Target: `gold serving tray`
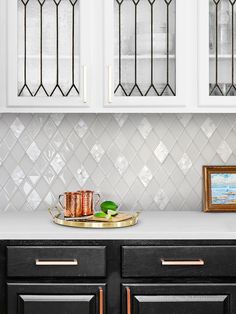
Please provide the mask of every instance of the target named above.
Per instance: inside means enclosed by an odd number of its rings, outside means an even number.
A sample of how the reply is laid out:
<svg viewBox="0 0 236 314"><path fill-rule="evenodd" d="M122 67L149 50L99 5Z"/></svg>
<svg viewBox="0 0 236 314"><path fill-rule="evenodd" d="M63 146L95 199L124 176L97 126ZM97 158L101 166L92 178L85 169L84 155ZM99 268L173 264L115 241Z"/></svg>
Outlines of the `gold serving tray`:
<svg viewBox="0 0 236 314"><path fill-rule="evenodd" d="M117 221L89 221L82 220L84 221L76 220L65 220L64 217L63 213L58 210L60 209L55 209L58 211L54 214L52 210L49 210L49 211L53 218L53 222L59 225L78 228L88 228L103 229L116 228L120 228L129 227L134 225L138 223L139 214L138 212L130 213L132 214L131 218L121 221L117 222Z"/></svg>

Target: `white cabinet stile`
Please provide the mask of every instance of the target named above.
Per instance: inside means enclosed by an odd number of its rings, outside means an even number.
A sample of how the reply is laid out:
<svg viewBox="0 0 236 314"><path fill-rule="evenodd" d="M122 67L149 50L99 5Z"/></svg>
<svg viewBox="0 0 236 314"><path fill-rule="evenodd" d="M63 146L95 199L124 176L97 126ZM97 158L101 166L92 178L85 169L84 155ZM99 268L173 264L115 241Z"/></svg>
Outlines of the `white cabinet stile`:
<svg viewBox="0 0 236 314"><path fill-rule="evenodd" d="M0 36L1 40L0 51L0 79L0 112L4 111L5 110L6 98L6 92L7 88L6 83L7 74L6 61L6 52L7 54L6 47L6 2L1 0L0 5Z"/></svg>

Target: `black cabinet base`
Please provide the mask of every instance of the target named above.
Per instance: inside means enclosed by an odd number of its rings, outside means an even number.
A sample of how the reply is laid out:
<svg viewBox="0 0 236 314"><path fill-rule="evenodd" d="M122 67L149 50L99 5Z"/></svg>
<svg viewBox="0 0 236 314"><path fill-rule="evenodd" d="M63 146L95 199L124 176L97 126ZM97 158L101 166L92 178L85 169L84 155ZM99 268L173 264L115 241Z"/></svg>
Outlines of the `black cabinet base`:
<svg viewBox="0 0 236 314"><path fill-rule="evenodd" d="M236 309L236 241L230 240L206 241L124 240L24 240L12 240L10 241L0 241L0 314L128 314L236 314ZM71 260L75 258L79 263L75 266L35 266L35 261L38 257L44 261ZM185 266L178 265L172 266L164 265L160 262L164 259L171 261L192 261L203 260L204 264L199 266L195 265Z"/></svg>

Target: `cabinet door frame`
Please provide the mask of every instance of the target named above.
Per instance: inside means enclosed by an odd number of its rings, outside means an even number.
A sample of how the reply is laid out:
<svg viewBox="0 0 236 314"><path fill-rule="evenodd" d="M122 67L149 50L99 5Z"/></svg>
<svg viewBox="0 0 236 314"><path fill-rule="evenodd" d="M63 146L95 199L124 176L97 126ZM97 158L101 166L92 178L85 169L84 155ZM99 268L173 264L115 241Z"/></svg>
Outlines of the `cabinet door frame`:
<svg viewBox="0 0 236 314"><path fill-rule="evenodd" d="M18 0L6 0L7 14L6 20L7 28L7 54L6 58L7 68L7 99L5 111L12 112L20 111L39 112L50 112L57 111L68 112L77 110L82 111L88 111L92 101L92 95L88 90L93 88L90 85L92 76L90 47L91 45L91 36L90 27L91 19L90 15L91 9L91 0L80 0L80 70L80 95L73 97L46 97L19 97L17 94L17 86L18 82L17 75L17 11Z"/></svg>
<svg viewBox="0 0 236 314"><path fill-rule="evenodd" d="M18 296L23 295L56 295L95 295L96 299L96 314L100 314L101 308L106 314L106 304L105 300L106 292L106 283L98 283L94 284L90 283L16 283L10 282L12 283L7 283L7 314L17 314L18 300ZM103 292L100 294L101 287Z"/></svg>
<svg viewBox="0 0 236 314"><path fill-rule="evenodd" d="M198 0L198 10L197 8L198 16L198 103L199 107L207 107L210 109L204 109L203 112L209 112L207 111L216 112L236 112L236 96L210 96L209 93L209 31L209 0Z"/></svg>
<svg viewBox="0 0 236 314"><path fill-rule="evenodd" d="M192 48L196 46L196 40L194 40L195 35L197 36L195 23L196 19L196 0L176 0L176 96L149 96L139 97L131 96L127 97L123 96L119 97L114 95L114 79L113 81L114 72L114 0L104 0L104 13L105 11L103 30L104 28L104 96L104 107L108 109L124 108L124 111L137 112L168 112L172 111L176 113L176 109L181 112L193 111L195 104L194 99L197 99L194 95L196 91L196 82L194 75L196 73L196 50Z"/></svg>
<svg viewBox="0 0 236 314"><path fill-rule="evenodd" d="M1 71L0 80L0 113L6 105L6 81L7 75L6 58L7 56L6 51L7 53L6 44L6 1L2 0L4 1L0 1L0 36L1 40L0 51L0 67Z"/></svg>
<svg viewBox="0 0 236 314"><path fill-rule="evenodd" d="M172 296L182 295L210 296L217 296L221 295L224 296L228 296L230 304L229 304L228 308L230 308L230 313L234 313L236 308L236 284L228 283L167 283L153 284L135 283L130 284L126 283L122 285L122 314L127 314L129 307L130 313L135 314L132 309L134 304L133 303L133 299L135 295L139 296L144 295L146 296L151 295L159 295ZM130 305L128 305L128 298L130 301Z"/></svg>

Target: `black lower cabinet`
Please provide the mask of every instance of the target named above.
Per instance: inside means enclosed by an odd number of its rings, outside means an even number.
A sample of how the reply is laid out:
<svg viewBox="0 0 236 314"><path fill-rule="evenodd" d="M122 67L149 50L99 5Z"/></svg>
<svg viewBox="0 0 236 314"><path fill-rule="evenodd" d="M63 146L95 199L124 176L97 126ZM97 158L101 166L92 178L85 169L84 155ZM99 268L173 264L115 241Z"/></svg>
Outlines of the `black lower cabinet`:
<svg viewBox="0 0 236 314"><path fill-rule="evenodd" d="M30 283L26 284L16 283L8 283L8 314L81 314L100 314L104 308L104 302L105 284L98 285L88 284L36 284Z"/></svg>
<svg viewBox="0 0 236 314"><path fill-rule="evenodd" d="M81 240L12 240L10 241L0 241L0 314L236 314L236 241L222 240L183 241L165 240Z"/></svg>
<svg viewBox="0 0 236 314"><path fill-rule="evenodd" d="M230 284L225 285L223 284L125 284L123 287L123 314L155 314L159 313L164 314L236 314L236 285Z"/></svg>

